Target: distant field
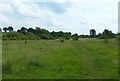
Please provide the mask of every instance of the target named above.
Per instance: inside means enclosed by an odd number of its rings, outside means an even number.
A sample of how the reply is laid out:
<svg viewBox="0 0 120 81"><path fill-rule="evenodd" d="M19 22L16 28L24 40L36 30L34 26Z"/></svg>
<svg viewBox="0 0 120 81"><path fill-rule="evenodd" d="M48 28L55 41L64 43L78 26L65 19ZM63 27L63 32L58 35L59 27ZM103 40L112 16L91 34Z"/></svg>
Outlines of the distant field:
<svg viewBox="0 0 120 81"><path fill-rule="evenodd" d="M77 41L70 40L63 43L57 40L32 40L28 40L28 41L25 45L24 41L3 41L3 48L2 52L3 56L3 79L116 79L118 76L118 45L116 40L112 40L106 45L103 40L93 39L81 39Z"/></svg>

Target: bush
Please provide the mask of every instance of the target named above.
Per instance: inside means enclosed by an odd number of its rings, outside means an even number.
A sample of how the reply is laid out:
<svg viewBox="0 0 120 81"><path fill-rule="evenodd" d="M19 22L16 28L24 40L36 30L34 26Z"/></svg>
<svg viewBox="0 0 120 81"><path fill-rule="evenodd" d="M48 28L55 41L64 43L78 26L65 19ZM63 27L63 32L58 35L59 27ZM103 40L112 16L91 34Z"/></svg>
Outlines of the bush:
<svg viewBox="0 0 120 81"><path fill-rule="evenodd" d="M64 39L63 38L58 39L61 40L59 41L63 43L64 41Z"/></svg>
<svg viewBox="0 0 120 81"><path fill-rule="evenodd" d="M30 32L26 32L28 33L25 35L27 39L32 40L38 39L36 38L38 37L34 34Z"/></svg>
<svg viewBox="0 0 120 81"><path fill-rule="evenodd" d="M43 66L39 61L34 59L30 59L27 63L27 67L30 68L39 68Z"/></svg>
<svg viewBox="0 0 120 81"><path fill-rule="evenodd" d="M2 38L4 40L8 40L9 38L8 37L4 35Z"/></svg>
<svg viewBox="0 0 120 81"><path fill-rule="evenodd" d="M11 74L12 72L12 68L11 64L7 61L3 61L2 66L2 70L3 74Z"/></svg>
<svg viewBox="0 0 120 81"><path fill-rule="evenodd" d="M49 35L43 34L41 36L42 39L49 39L51 37L47 36Z"/></svg>
<svg viewBox="0 0 120 81"><path fill-rule="evenodd" d="M74 37L71 39L75 40L78 40L78 37Z"/></svg>

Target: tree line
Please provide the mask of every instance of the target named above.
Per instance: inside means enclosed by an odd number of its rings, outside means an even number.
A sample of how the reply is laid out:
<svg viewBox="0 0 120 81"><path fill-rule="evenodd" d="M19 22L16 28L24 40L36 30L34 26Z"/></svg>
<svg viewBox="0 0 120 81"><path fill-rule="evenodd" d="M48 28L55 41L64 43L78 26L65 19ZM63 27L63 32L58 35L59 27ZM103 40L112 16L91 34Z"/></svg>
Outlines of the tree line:
<svg viewBox="0 0 120 81"><path fill-rule="evenodd" d="M2 35L2 39L5 40L37 40L41 39L50 40L59 39L70 40L70 39L74 40L78 40L80 38L95 38L104 39L109 40L107 39L115 38L119 36L120 36L120 33L115 34L111 31L106 29L101 33L97 34L96 33L95 29L91 29L90 31L90 35L83 35L85 34L81 35L76 34L78 33L73 34L70 32L65 32L61 31L57 32L54 31L50 32L48 30L40 28L41 27L36 27L35 29L31 28L28 28L28 29L24 27L21 27L21 29L19 29L16 31L13 30L15 29L11 26L7 27L5 27L2 29L0 27L0 32L2 32L2 30L4 31Z"/></svg>

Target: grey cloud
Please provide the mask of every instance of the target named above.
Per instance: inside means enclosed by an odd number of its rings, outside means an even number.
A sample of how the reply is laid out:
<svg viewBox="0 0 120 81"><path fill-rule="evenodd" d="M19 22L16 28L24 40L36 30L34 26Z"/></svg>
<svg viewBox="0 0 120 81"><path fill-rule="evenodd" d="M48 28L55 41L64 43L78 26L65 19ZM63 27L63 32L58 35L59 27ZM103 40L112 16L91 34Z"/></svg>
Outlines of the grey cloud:
<svg viewBox="0 0 120 81"><path fill-rule="evenodd" d="M38 3L40 8L43 8L51 11L55 13L62 14L68 11L69 8L71 8L73 3L66 2L66 3L52 2L42 2Z"/></svg>

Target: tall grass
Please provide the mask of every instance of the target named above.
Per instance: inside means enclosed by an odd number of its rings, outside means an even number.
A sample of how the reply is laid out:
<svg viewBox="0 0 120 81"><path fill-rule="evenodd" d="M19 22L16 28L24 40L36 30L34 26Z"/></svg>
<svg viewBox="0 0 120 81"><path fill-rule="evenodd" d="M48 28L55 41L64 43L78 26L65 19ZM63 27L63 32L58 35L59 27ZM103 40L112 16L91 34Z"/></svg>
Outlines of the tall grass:
<svg viewBox="0 0 120 81"><path fill-rule="evenodd" d="M116 40L115 42L115 39L108 41L110 42L106 45L104 42L104 40L92 39L80 39L77 41L71 41L73 40L66 41L63 43L59 42L61 41L53 40L48 41L42 40L37 40L29 41L29 39L25 45L24 41L3 41L3 60L7 60L7 62L3 62L4 72L3 79L114 79L118 78L118 45Z"/></svg>

